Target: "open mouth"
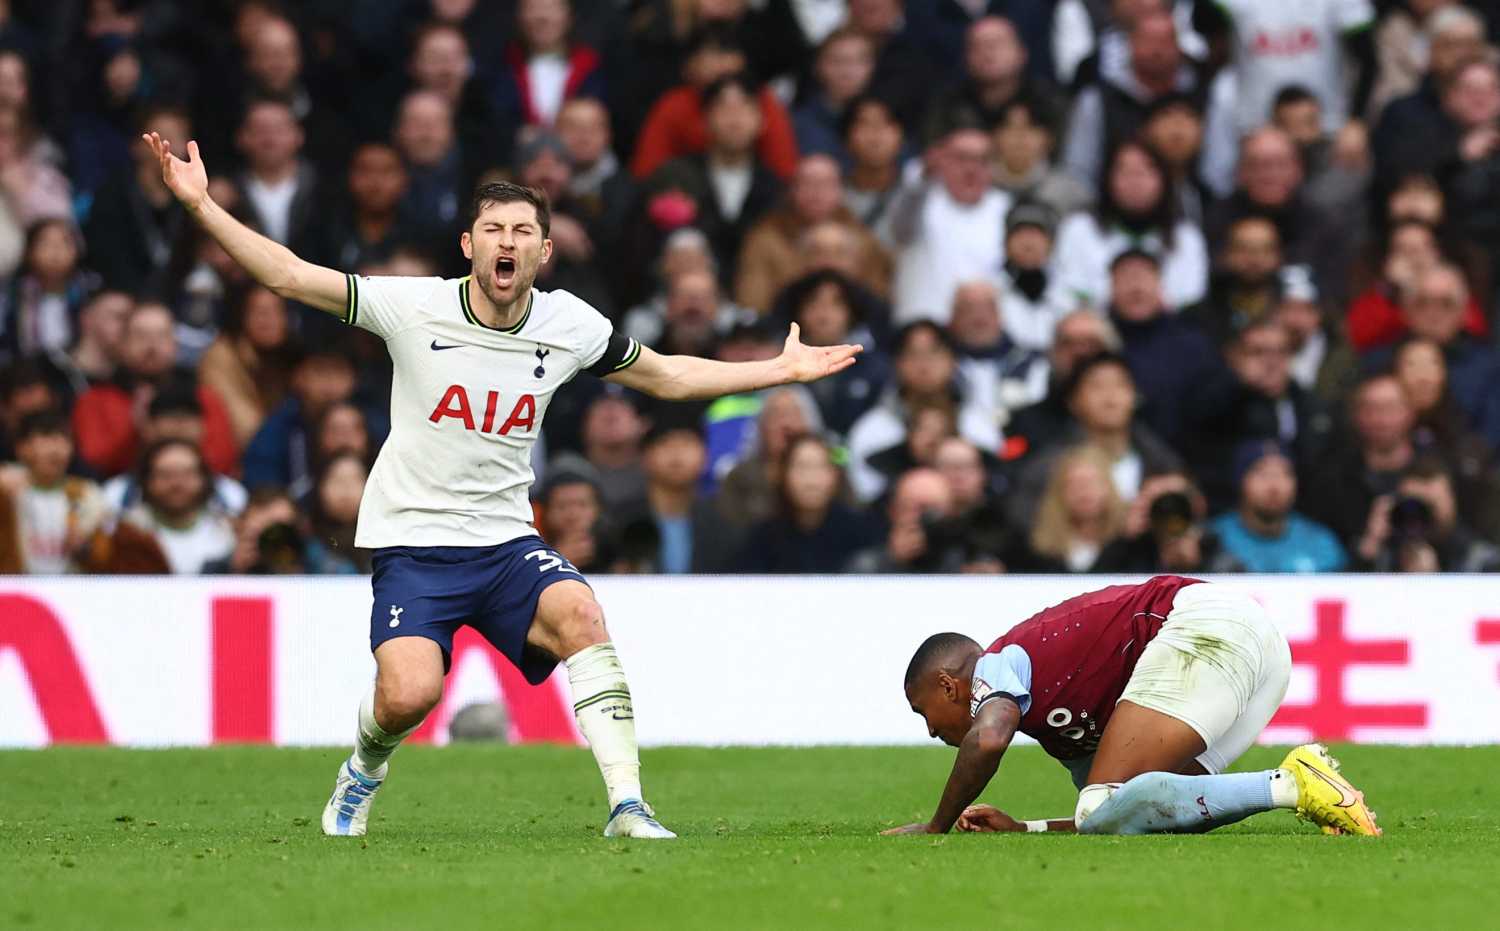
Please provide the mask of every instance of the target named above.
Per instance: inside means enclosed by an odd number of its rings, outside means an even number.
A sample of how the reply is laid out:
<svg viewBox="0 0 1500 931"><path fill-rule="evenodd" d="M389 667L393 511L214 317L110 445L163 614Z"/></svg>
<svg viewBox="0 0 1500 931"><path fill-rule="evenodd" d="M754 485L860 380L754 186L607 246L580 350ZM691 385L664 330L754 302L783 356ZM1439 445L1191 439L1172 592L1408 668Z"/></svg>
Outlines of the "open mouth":
<svg viewBox="0 0 1500 931"><path fill-rule="evenodd" d="M506 256L502 256L497 259L495 270L495 281L497 285L503 288L513 284L516 276L517 264L514 258Z"/></svg>

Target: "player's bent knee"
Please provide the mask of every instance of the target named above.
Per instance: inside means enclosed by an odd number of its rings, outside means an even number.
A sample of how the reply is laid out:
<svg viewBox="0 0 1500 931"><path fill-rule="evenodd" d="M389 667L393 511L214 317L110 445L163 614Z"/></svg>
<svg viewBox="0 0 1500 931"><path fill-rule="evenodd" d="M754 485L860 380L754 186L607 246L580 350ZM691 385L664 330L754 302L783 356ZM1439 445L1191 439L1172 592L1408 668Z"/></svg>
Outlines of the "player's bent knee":
<svg viewBox="0 0 1500 931"><path fill-rule="evenodd" d="M1098 833L1094 830L1090 830L1088 822L1089 816L1110 797L1119 786L1115 784L1099 783L1085 786L1080 792L1074 815L1075 829L1080 833Z"/></svg>
<svg viewBox="0 0 1500 931"><path fill-rule="evenodd" d="M580 591L568 589L565 598L547 606L548 610L539 613L539 618L545 626L548 637L552 642L552 651L561 659L565 659L577 652L595 644L607 641L609 637L604 623L602 608L589 590L585 587ZM565 590L561 584L553 589Z"/></svg>
<svg viewBox="0 0 1500 931"><path fill-rule="evenodd" d="M440 676L436 681L425 681L425 677L402 677L383 676L377 684L374 712L377 724L387 732L396 733L418 725L442 698L443 686Z"/></svg>

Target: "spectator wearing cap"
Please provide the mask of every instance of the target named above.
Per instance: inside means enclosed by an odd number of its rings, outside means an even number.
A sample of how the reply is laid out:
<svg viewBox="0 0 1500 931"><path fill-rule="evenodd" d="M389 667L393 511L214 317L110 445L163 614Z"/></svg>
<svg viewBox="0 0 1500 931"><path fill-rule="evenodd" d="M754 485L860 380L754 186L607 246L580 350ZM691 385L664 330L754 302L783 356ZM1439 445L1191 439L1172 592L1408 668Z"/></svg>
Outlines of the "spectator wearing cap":
<svg viewBox="0 0 1500 931"><path fill-rule="evenodd" d="M801 91L801 101L793 111L791 117L799 151L804 157L813 154L827 155L843 162L848 158L839 126L848 105L866 91L874 69L875 49L870 37L845 27L836 30L824 39L817 50L809 77Z"/></svg>
<svg viewBox="0 0 1500 931"><path fill-rule="evenodd" d="M1205 300L1184 312L1186 317L1194 322L1219 346L1223 346L1248 324L1268 320L1278 301L1278 272L1282 264L1280 234L1274 223L1262 216L1246 215L1229 226Z"/></svg>
<svg viewBox="0 0 1500 931"><path fill-rule="evenodd" d="M777 574L838 573L856 552L877 539L875 521L850 506L845 473L827 439L806 433L791 440L777 468L777 506L774 516L752 527L732 567L735 572Z"/></svg>
<svg viewBox="0 0 1500 931"><path fill-rule="evenodd" d="M847 159L844 181L845 206L869 229L881 230L884 216L900 186L905 144L904 128L888 101L867 93L856 98L846 106L839 126Z"/></svg>
<svg viewBox="0 0 1500 931"><path fill-rule="evenodd" d="M489 83L493 106L500 119L514 124L553 126L565 101L578 97L603 97L604 79L601 57L592 47L572 40L573 10L571 0L521 0L516 6L516 39L507 45L503 54L504 65Z"/></svg>
<svg viewBox="0 0 1500 931"><path fill-rule="evenodd" d="M1271 318L1288 333L1292 353L1290 367L1291 378L1304 389L1313 393L1329 405L1339 404L1357 378L1359 361L1337 321L1325 315L1319 300L1319 294L1310 269L1300 265L1288 265L1280 269L1278 285L1279 298Z"/></svg>
<svg viewBox="0 0 1500 931"><path fill-rule="evenodd" d="M814 225L831 220L847 225L858 245L854 263L861 285L878 294L889 293L891 260L883 245L844 207L842 184L837 163L829 154L815 154L802 157L781 206L771 210L747 232L736 265L734 293L737 304L767 314L777 294L797 275L800 267L798 244L801 234Z"/></svg>
<svg viewBox="0 0 1500 931"><path fill-rule="evenodd" d="M814 271L791 283L779 296L771 316L779 335L787 323L795 322L800 328L800 338L806 345L823 346L858 343L866 347L857 365L806 386L816 400L826 426L837 435L844 435L857 419L878 400L890 375L890 362L874 343L867 319L879 310L879 301L837 270Z"/></svg>
<svg viewBox="0 0 1500 931"><path fill-rule="evenodd" d="M298 500L310 491L313 479L313 430L323 412L335 403L348 400L353 396L356 385L355 371L349 357L327 350L311 350L301 357L292 371L289 395L267 417L246 448L244 458L244 484L252 490L267 485L285 488Z"/></svg>
<svg viewBox="0 0 1500 931"><path fill-rule="evenodd" d="M1110 263L1125 250L1144 250L1159 257L1165 302L1174 311L1202 300L1208 286L1209 265L1206 241L1197 225L1179 216L1167 166L1161 158L1139 142L1126 142L1113 151L1107 161L1104 185L1097 210L1071 215L1059 226L1055 253L1060 280L1082 301L1101 308L1110 303Z"/></svg>
<svg viewBox="0 0 1500 931"><path fill-rule="evenodd" d="M1051 348L1058 323L1067 314L1077 308L1078 303L1054 272L1053 249L1058 215L1046 202L1024 201L1015 204L1006 215L1004 261L998 277L999 295L1004 331L1009 340L1022 349L1035 352L1045 352Z"/></svg>
<svg viewBox="0 0 1500 931"><path fill-rule="evenodd" d="M141 430L147 419L152 399L170 388L194 394L201 408L204 425L201 450L212 471L227 475L238 471L238 449L225 405L213 389L197 383L193 373L177 368L177 346L172 315L162 303L144 302L133 308L126 322L120 371L112 382L93 387L80 396L71 413L80 459L103 478L118 475L135 465L141 443Z"/></svg>
<svg viewBox="0 0 1500 931"><path fill-rule="evenodd" d="M1058 393L1067 413L1067 423L1022 463L1013 495L1009 496L1007 504L1013 527L1032 527L1038 504L1059 458L1067 450L1084 445L1099 452L1109 464L1109 473L1116 495L1127 504L1135 499L1147 475L1180 470L1183 464L1177 453L1136 416L1139 395L1132 372L1119 355L1103 353L1080 360Z"/></svg>
<svg viewBox="0 0 1500 931"><path fill-rule="evenodd" d="M964 31L961 73L957 80L938 94L930 106L924 137L929 140L942 138L958 127L988 127L998 124L1008 105L1019 99L1034 100L1033 106L1054 107L1053 90L1027 75L1028 51L1011 20L1001 15L984 15L974 20Z"/></svg>
<svg viewBox="0 0 1500 931"><path fill-rule="evenodd" d="M871 456L904 441L914 411L920 407L950 408L959 433L983 450L998 450L1001 437L997 412L976 403L961 379L954 341L944 329L930 321L920 321L906 325L897 333L892 348L894 378L877 403L854 423L848 434L851 486L858 500L869 502L879 497L887 487L884 477L868 463Z"/></svg>
<svg viewBox="0 0 1500 931"><path fill-rule="evenodd" d="M1298 385L1290 376L1290 336L1280 325L1268 319L1246 325L1224 350L1227 367L1217 368L1200 380L1182 404L1186 430L1181 444L1214 510L1229 506L1239 491L1234 482L1233 457L1240 443L1248 439L1271 439L1283 445L1299 469L1315 470L1333 445L1334 416L1317 397Z"/></svg>
<svg viewBox="0 0 1500 931"><path fill-rule="evenodd" d="M1167 443L1175 443L1182 431L1181 405L1191 392L1218 364L1212 343L1195 325L1178 315L1169 314L1164 300L1160 260L1151 253L1134 250L1121 253L1110 265L1111 293L1110 316L1120 335L1123 352L1142 394L1144 419Z"/></svg>
<svg viewBox="0 0 1500 931"><path fill-rule="evenodd" d="M24 573L32 574L60 574L78 571L77 555L107 516L106 502L95 482L66 474L74 452L67 417L57 410L32 413L22 419L16 437L16 453L19 465L0 466L0 495L7 495L13 503Z"/></svg>
<svg viewBox="0 0 1500 931"><path fill-rule="evenodd" d="M636 179L648 179L661 167L677 159L713 152L715 137L709 114L710 104L706 92L724 79L739 75L738 86L747 96L755 115L748 146L771 173L782 179L790 178L796 166L797 148L794 130L786 109L768 89L756 86L745 74L747 63L744 48L731 28L708 25L692 38L683 66L683 84L661 95L652 107L638 135L630 168Z"/></svg>
<svg viewBox="0 0 1500 931"><path fill-rule="evenodd" d="M992 166L995 186L1017 200L1045 204L1060 216L1089 208L1095 199L1093 190L1056 164L1057 130L1055 111L1040 100L1027 96L1020 96L1006 103L1000 110L989 130L993 145Z"/></svg>
<svg viewBox="0 0 1500 931"><path fill-rule="evenodd" d="M1298 499L1298 475L1289 450L1274 439L1252 439L1235 450L1235 484L1239 493L1239 506L1211 522L1225 548L1252 573L1336 573L1344 568L1347 559L1335 533L1292 509Z"/></svg>
<svg viewBox="0 0 1500 931"><path fill-rule="evenodd" d="M613 316L614 310L608 284L604 277L602 264L597 261L601 251L580 216L580 209L566 192L572 175L572 166L561 138L552 130L529 126L520 132L515 162L518 178L523 185L543 192L549 200L551 210L549 236L553 244L553 256L537 270L537 287L549 290L565 290L585 300L607 316Z"/></svg>
<svg viewBox="0 0 1500 931"><path fill-rule="evenodd" d="M1183 54L1171 15L1161 9L1137 18L1128 25L1128 54L1100 56L1097 77L1081 86L1076 94L1063 154L1063 163L1082 183L1094 187L1105 181L1106 154L1127 140L1134 138L1143 124L1153 100L1170 95L1189 94L1203 105L1207 86L1198 64Z"/></svg>
<svg viewBox="0 0 1500 931"><path fill-rule="evenodd" d="M140 441L143 449L164 440L181 440L201 448L205 432L205 421L203 409L196 395L184 385L166 388L151 399L141 431ZM102 492L111 514L120 514L139 503L143 492L137 471L128 471L107 480L102 484ZM245 487L231 476L216 471L213 476L210 500L217 509L232 516L240 514L249 496Z"/></svg>
<svg viewBox="0 0 1500 931"><path fill-rule="evenodd" d="M764 118L755 87L744 75L729 75L692 94L695 107L700 99L706 130L706 146L665 163L650 176L644 187L643 218L656 239L679 227L692 224L708 234L724 281L733 282L735 262L747 231L781 197L782 185L770 163L757 153L756 143Z"/></svg>
<svg viewBox="0 0 1500 931"><path fill-rule="evenodd" d="M928 171L902 188L885 219L884 237L898 251L893 296L894 321L899 324L925 319L945 324L954 292L961 282L991 274L1002 264L1005 217L1011 205L1011 197L993 186L991 175L991 139L979 129L959 129L934 146L928 158Z"/></svg>

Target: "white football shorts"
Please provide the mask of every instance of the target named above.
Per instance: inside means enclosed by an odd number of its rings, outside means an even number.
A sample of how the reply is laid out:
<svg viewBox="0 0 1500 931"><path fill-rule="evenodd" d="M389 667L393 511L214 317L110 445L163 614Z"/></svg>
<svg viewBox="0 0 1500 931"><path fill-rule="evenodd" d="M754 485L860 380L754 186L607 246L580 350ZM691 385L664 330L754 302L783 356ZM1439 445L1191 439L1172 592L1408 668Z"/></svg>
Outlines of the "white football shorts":
<svg viewBox="0 0 1500 931"><path fill-rule="evenodd" d="M1156 638L1144 649L1121 698L1178 719L1196 730L1208 748L1197 759L1209 773L1222 772L1252 744L1277 711L1287 690L1291 669L1291 653L1286 639L1255 600L1232 587L1203 582L1180 590Z"/></svg>

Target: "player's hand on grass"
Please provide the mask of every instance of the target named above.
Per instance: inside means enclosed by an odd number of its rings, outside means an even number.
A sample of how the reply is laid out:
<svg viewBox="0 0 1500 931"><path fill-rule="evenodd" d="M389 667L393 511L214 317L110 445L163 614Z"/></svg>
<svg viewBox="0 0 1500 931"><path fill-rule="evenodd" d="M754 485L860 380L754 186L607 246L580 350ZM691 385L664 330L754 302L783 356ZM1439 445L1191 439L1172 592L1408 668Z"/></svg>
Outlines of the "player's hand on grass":
<svg viewBox="0 0 1500 931"><path fill-rule="evenodd" d="M208 182L205 165L200 156L198 145L194 140L187 143L187 161L172 155L170 143L153 132L142 136L157 157L161 165L164 183L177 199L191 210L201 204L207 194Z"/></svg>
<svg viewBox="0 0 1500 931"><path fill-rule="evenodd" d="M861 352L863 347L859 345L843 345L824 347L808 346L800 342L800 327L793 322L779 360L786 370L791 382L811 382L839 372L854 364L856 355Z"/></svg>
<svg viewBox="0 0 1500 931"><path fill-rule="evenodd" d="M912 834L920 834L931 833L929 822L922 822L905 825L880 832L882 836L888 836Z"/></svg>
<svg viewBox="0 0 1500 931"><path fill-rule="evenodd" d="M998 832L1026 832L1026 826L995 807L981 804L971 806L964 811L957 823L958 831L987 833Z"/></svg>

